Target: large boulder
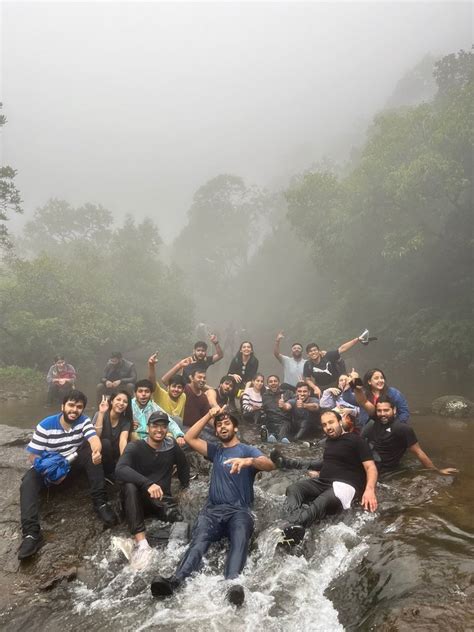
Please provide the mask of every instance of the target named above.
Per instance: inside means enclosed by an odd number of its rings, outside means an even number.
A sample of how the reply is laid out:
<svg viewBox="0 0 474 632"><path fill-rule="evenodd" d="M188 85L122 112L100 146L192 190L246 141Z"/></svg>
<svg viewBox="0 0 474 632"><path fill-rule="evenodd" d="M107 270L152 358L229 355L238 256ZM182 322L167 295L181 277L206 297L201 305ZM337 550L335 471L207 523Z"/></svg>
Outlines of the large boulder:
<svg viewBox="0 0 474 632"><path fill-rule="evenodd" d="M433 413L439 415L447 417L462 418L474 416L474 403L464 397L457 395L449 395L447 396L439 397L432 402L431 407Z"/></svg>

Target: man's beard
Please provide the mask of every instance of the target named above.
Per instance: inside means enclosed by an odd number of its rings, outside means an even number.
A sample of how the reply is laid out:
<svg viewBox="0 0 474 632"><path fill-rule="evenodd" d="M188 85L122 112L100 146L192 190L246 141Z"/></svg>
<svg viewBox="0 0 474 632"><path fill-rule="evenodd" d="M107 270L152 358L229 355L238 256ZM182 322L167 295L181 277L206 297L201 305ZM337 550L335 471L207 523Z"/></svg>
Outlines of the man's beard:
<svg viewBox="0 0 474 632"><path fill-rule="evenodd" d="M224 437L219 436L219 440L224 444L230 442L235 437L235 433L231 433L233 434L228 434L227 437L223 438Z"/></svg>

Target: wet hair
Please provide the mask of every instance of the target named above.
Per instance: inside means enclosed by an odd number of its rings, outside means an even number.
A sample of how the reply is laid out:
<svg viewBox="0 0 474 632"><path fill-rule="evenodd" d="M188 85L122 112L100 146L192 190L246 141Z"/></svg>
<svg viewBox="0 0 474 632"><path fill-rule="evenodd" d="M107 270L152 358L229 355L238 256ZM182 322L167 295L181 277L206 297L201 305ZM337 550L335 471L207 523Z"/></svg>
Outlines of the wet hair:
<svg viewBox="0 0 474 632"><path fill-rule="evenodd" d="M124 389L120 389L120 390L112 392L109 399L109 414L112 408L112 403L115 398L119 395L125 395L127 398L127 406L125 410L121 415L121 417L126 419L130 421L130 424L133 420L133 414L131 400L132 399L129 393Z"/></svg>
<svg viewBox="0 0 474 632"><path fill-rule="evenodd" d="M54 356L54 363L55 363L61 360L64 361L65 359L63 355L59 355L59 354Z"/></svg>
<svg viewBox="0 0 474 632"><path fill-rule="evenodd" d="M303 381L298 381L295 387L295 389L297 389L303 387L305 387L309 389L309 387L307 383Z"/></svg>
<svg viewBox="0 0 474 632"><path fill-rule="evenodd" d="M196 373L202 373L206 374L206 370L199 367L197 367L193 369L192 370L189 374L190 377L194 377Z"/></svg>
<svg viewBox="0 0 474 632"><path fill-rule="evenodd" d="M320 414L321 418L323 414L327 414L330 413L334 415L337 419L339 423L340 422L342 421L342 416L337 411L328 408L322 409L321 408Z"/></svg>
<svg viewBox="0 0 474 632"><path fill-rule="evenodd" d="M386 403L389 404L394 410L396 407L396 405L391 398L385 395L384 396L380 396L377 401L376 404L382 403Z"/></svg>
<svg viewBox="0 0 474 632"><path fill-rule="evenodd" d="M223 412L224 413L219 413L215 418L215 422L216 422L224 418L224 417L228 417L230 421L231 421L234 428L239 426L238 425L238 421L236 417L232 414L231 413Z"/></svg>
<svg viewBox="0 0 474 632"><path fill-rule="evenodd" d="M147 379L142 379L137 381L135 385L134 390L135 394L137 392L138 388L146 388L150 390L152 392L154 392L155 388L154 384L149 380Z"/></svg>
<svg viewBox="0 0 474 632"><path fill-rule="evenodd" d="M121 360L122 358L123 357L121 352L117 351L113 351L110 355L110 359L117 359Z"/></svg>
<svg viewBox="0 0 474 632"><path fill-rule="evenodd" d="M374 396L371 388L369 382L375 373L377 372L381 373L384 379L384 386L380 394L379 401L381 397L386 397L388 389L387 379L383 371L377 368L373 368L365 373L362 381L364 385L367 398L371 403L374 403Z"/></svg>
<svg viewBox="0 0 474 632"><path fill-rule="evenodd" d="M267 376L267 384L270 378L276 378L280 383L280 379L279 376L275 374L272 374Z"/></svg>
<svg viewBox="0 0 474 632"><path fill-rule="evenodd" d="M66 394L63 398L62 404L64 405L69 401L78 402L82 402L84 405L84 409L87 405L87 396L83 392L76 389L73 389Z"/></svg>
<svg viewBox="0 0 474 632"><path fill-rule="evenodd" d="M318 352L320 349L320 348L316 343L312 342L308 344L307 343L306 349L306 353L307 353L313 348L317 348Z"/></svg>
<svg viewBox="0 0 474 632"><path fill-rule="evenodd" d="M236 382L232 375L224 375L220 380L219 385L224 384L222 383L228 382L232 383L233 387L236 383Z"/></svg>
<svg viewBox="0 0 474 632"><path fill-rule="evenodd" d="M201 348L207 351L208 347L208 344L204 341L197 341L194 345L194 350Z"/></svg>
<svg viewBox="0 0 474 632"><path fill-rule="evenodd" d="M184 388L187 382L183 376L178 374L176 374L168 381L168 386L175 385L180 385Z"/></svg>

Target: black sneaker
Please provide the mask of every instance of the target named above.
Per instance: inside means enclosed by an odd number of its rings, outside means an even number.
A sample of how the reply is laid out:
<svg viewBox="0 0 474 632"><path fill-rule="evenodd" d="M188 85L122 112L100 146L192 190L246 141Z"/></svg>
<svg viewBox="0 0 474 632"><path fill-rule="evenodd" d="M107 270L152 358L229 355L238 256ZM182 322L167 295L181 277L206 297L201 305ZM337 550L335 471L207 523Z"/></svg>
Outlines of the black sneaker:
<svg viewBox="0 0 474 632"><path fill-rule="evenodd" d="M260 437L262 442L267 442L268 436L268 430L266 426L267 425L262 425L260 431Z"/></svg>
<svg viewBox="0 0 474 632"><path fill-rule="evenodd" d="M156 598L163 598L171 596L179 585L177 581L171 577L167 578L161 576L157 576L151 583L150 587L152 595Z"/></svg>
<svg viewBox="0 0 474 632"><path fill-rule="evenodd" d="M245 597L244 588L240 585L236 584L236 585L231 586L227 592L226 597L229 602L233 605L239 607L243 604Z"/></svg>
<svg viewBox="0 0 474 632"><path fill-rule="evenodd" d="M301 525L288 525L282 529L282 533L281 538L277 545L287 550L292 550L296 546L301 543L304 538L305 532L305 528Z"/></svg>
<svg viewBox="0 0 474 632"><path fill-rule="evenodd" d="M107 527L114 527L117 523L117 517L115 513L112 509L108 502L103 504L95 508L95 510L99 518L104 524Z"/></svg>
<svg viewBox="0 0 474 632"><path fill-rule="evenodd" d="M36 537L31 535L24 536L18 551L18 559L21 560L25 559L34 555L41 547L43 543L43 538L41 534Z"/></svg>
<svg viewBox="0 0 474 632"><path fill-rule="evenodd" d="M278 468L282 468L283 466L283 457L281 452L277 448L273 448L275 449L272 449L269 456L272 461L276 466Z"/></svg>

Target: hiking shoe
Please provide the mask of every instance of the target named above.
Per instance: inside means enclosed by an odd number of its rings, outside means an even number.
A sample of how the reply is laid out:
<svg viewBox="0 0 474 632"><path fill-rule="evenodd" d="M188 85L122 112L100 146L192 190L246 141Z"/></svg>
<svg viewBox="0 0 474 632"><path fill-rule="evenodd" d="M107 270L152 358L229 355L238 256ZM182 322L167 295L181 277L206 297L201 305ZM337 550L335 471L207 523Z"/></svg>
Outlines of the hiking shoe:
<svg viewBox="0 0 474 632"><path fill-rule="evenodd" d="M183 517L178 508L171 508L170 509L166 509L164 513L164 520L168 522L183 522Z"/></svg>
<svg viewBox="0 0 474 632"><path fill-rule="evenodd" d="M157 576L151 583L150 587L152 595L157 598L164 598L172 595L175 590L178 586L178 582L171 577L167 578L161 576Z"/></svg>
<svg viewBox="0 0 474 632"><path fill-rule="evenodd" d="M283 457L280 451L276 448L275 448L273 449L272 449L269 456L272 461L276 466L277 468L281 468L283 465Z"/></svg>
<svg viewBox="0 0 474 632"><path fill-rule="evenodd" d="M103 522L106 527L114 527L117 523L117 517L116 515L108 503L103 503L103 504L95 508L96 513L101 521Z"/></svg>
<svg viewBox="0 0 474 632"><path fill-rule="evenodd" d="M268 438L268 430L266 426L264 425L262 425L260 431L260 435L261 441L266 442Z"/></svg>
<svg viewBox="0 0 474 632"><path fill-rule="evenodd" d="M144 540L145 545L141 543L134 548L131 555L130 564L131 568L136 571L140 571L145 569L148 565L152 558L152 553L153 551L146 540Z"/></svg>
<svg viewBox="0 0 474 632"><path fill-rule="evenodd" d="M277 545L289 551L302 542L305 534L305 528L301 525L288 525L281 530L281 537Z"/></svg>
<svg viewBox="0 0 474 632"><path fill-rule="evenodd" d="M31 535L24 536L18 551L18 559L21 560L25 559L34 555L41 547L43 543L43 538L41 534L36 537Z"/></svg>
<svg viewBox="0 0 474 632"><path fill-rule="evenodd" d="M269 434L267 438L267 442L270 443L277 443L277 439L273 434Z"/></svg>
<svg viewBox="0 0 474 632"><path fill-rule="evenodd" d="M236 585L231 586L227 592L226 597L229 602L233 605L239 607L243 604L245 597L244 588L240 585L236 584Z"/></svg>
<svg viewBox="0 0 474 632"><path fill-rule="evenodd" d="M289 444L290 442L288 438L287 437L283 437L281 440L281 443L285 444Z"/></svg>

